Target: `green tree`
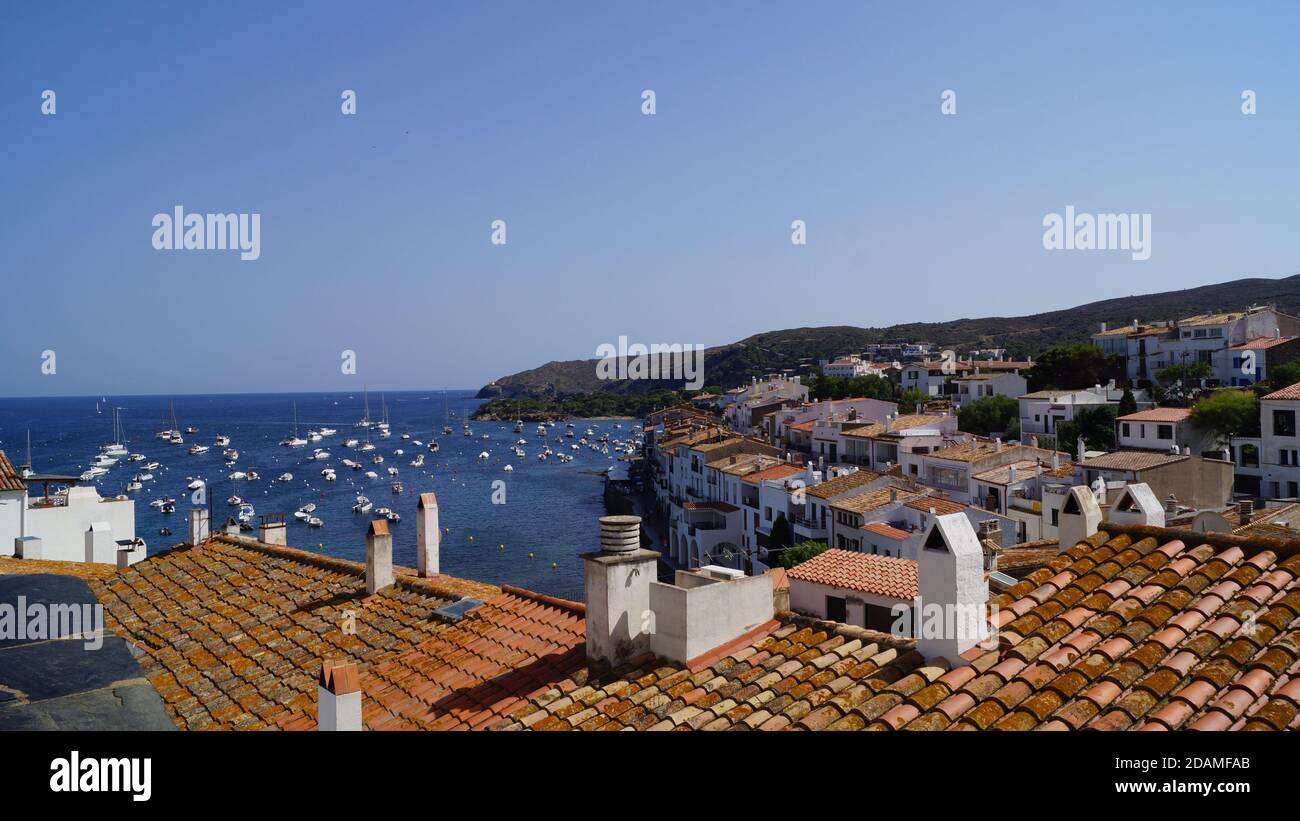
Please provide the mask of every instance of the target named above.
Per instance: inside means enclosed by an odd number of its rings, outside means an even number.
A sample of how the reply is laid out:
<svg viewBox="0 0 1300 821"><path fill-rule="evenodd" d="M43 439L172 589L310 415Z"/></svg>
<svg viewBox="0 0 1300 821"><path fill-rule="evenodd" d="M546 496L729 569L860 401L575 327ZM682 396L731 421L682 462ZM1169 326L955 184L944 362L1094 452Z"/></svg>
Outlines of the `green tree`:
<svg viewBox="0 0 1300 821"><path fill-rule="evenodd" d="M1220 444L1226 443L1231 436L1242 435L1259 435L1259 401L1253 392L1230 389L1219 389L1204 395L1196 402L1191 411L1191 421L1198 427L1215 435Z"/></svg>
<svg viewBox="0 0 1300 821"><path fill-rule="evenodd" d="M1008 433L1013 426L1018 427L1019 404L1017 400L1010 397L998 395L979 399L963 404L958 413L958 423L960 430L984 436L988 436L994 433Z"/></svg>
<svg viewBox="0 0 1300 821"><path fill-rule="evenodd" d="M1128 415L1137 412L1137 405L1135 397L1130 389L1125 388L1119 403L1118 410L1118 416Z"/></svg>
<svg viewBox="0 0 1300 821"><path fill-rule="evenodd" d="M1300 361L1289 361L1269 368L1268 380L1274 391L1300 382Z"/></svg>
<svg viewBox="0 0 1300 821"><path fill-rule="evenodd" d="M1184 406L1198 396L1202 389L1202 381L1212 376L1211 366L1203 361L1186 364L1182 363L1171 365L1156 372L1156 399L1161 404Z"/></svg>
<svg viewBox="0 0 1300 821"><path fill-rule="evenodd" d="M909 388L902 391L898 401L900 413L911 413L915 411L918 403L924 403L928 398L924 392L916 388Z"/></svg>
<svg viewBox="0 0 1300 821"><path fill-rule="evenodd" d="M771 528L768 539L769 550L787 548L791 545L793 538L793 533L789 523L783 511L776 516Z"/></svg>
<svg viewBox="0 0 1300 821"><path fill-rule="evenodd" d="M1073 420L1061 421L1057 426L1057 436L1058 448L1073 453L1077 440L1082 435L1087 449L1100 450L1112 450L1115 443L1115 420L1117 413L1116 407L1111 405L1098 405L1094 406L1081 406L1076 409Z"/></svg>
<svg viewBox="0 0 1300 821"><path fill-rule="evenodd" d="M814 540L806 540L784 550L778 559L780 566L789 569L825 551L828 547L826 543Z"/></svg>
<svg viewBox="0 0 1300 821"><path fill-rule="evenodd" d="M1123 367L1119 356L1105 354L1100 348L1088 343L1077 343L1050 348L1039 357L1027 374L1031 390L1055 389L1066 390L1107 383L1113 378L1118 379L1123 377Z"/></svg>

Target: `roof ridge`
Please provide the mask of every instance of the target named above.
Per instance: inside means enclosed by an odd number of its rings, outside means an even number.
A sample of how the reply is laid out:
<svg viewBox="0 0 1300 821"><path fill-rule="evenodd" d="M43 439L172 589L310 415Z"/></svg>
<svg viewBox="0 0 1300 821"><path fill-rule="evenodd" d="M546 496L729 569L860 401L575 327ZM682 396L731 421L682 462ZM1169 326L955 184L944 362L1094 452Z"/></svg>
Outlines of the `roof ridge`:
<svg viewBox="0 0 1300 821"><path fill-rule="evenodd" d="M584 603L553 596L510 585L501 585L500 589L502 593L516 596L569 611L577 615L585 616L586 608Z"/></svg>

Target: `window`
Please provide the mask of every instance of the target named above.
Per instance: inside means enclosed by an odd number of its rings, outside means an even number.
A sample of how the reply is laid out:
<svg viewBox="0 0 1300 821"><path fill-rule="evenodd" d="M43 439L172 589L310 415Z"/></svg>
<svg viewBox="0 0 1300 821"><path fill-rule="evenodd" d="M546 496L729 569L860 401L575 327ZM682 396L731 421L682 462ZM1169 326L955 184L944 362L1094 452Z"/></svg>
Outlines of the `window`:
<svg viewBox="0 0 1300 821"><path fill-rule="evenodd" d="M845 623L847 619L847 611L846 600L844 597L826 596L826 618L831 621Z"/></svg>
<svg viewBox="0 0 1300 821"><path fill-rule="evenodd" d="M1126 423L1122 423L1122 436L1127 438L1131 436L1130 427L1130 423L1124 422Z"/></svg>
<svg viewBox="0 0 1300 821"><path fill-rule="evenodd" d="M1059 509L1052 509L1050 518L1052 527L1056 527L1059 526Z"/></svg>
<svg viewBox="0 0 1300 821"><path fill-rule="evenodd" d="M1259 455L1257 445L1246 444L1241 447L1241 465L1244 467L1259 467Z"/></svg>
<svg viewBox="0 0 1300 821"><path fill-rule="evenodd" d="M1295 418L1295 410L1273 410L1273 433L1277 436L1285 436L1292 437L1296 435Z"/></svg>
<svg viewBox="0 0 1300 821"><path fill-rule="evenodd" d="M1157 438L1164 440L1173 440L1173 425L1162 424L1157 426Z"/></svg>

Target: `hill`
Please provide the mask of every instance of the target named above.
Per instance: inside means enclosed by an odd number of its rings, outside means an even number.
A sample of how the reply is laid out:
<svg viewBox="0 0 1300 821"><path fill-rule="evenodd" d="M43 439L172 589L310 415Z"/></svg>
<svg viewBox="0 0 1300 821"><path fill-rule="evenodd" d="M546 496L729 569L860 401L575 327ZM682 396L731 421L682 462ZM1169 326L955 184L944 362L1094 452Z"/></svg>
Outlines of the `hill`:
<svg viewBox="0 0 1300 821"><path fill-rule="evenodd" d="M1037 354L1057 344L1086 341L1103 321L1112 327L1136 320L1176 319L1200 313L1243 308L1253 304L1272 304L1285 314L1300 315L1300 275L1279 279L1251 278L1181 290L1109 299L1068 309L1018 317L965 318L942 322L911 323L879 328L844 326L812 327L764 332L731 344L706 349L704 371L707 384L728 387L747 381L752 376L798 366L804 362L862 350L867 344L883 342L928 341L959 352L979 348L1006 347L1013 359ZM549 397L596 393L643 393L655 390L681 388L681 381L602 381L596 377L596 359L553 362L496 380L479 391L479 398Z"/></svg>

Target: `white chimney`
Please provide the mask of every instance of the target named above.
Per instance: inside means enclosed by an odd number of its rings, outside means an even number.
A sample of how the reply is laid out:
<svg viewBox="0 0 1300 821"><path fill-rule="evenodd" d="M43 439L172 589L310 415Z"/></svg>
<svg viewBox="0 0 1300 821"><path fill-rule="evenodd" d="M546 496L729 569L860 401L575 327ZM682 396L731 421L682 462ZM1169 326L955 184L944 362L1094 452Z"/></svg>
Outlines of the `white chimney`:
<svg viewBox="0 0 1300 821"><path fill-rule="evenodd" d="M1001 452L1002 448L1002 441L1000 437L995 439L995 452Z"/></svg>
<svg viewBox="0 0 1300 821"><path fill-rule="evenodd" d="M1008 485L1015 484L1017 480L1017 470L1015 464L1011 464L1009 467L1008 476Z"/></svg>
<svg viewBox="0 0 1300 821"><path fill-rule="evenodd" d="M392 586L395 580L392 561L392 537L389 531L387 521L382 518L371 521L366 538L366 577L367 595L374 595L377 591Z"/></svg>
<svg viewBox="0 0 1300 821"><path fill-rule="evenodd" d="M1084 462L1086 453L1084 437L1080 436L1076 440L1077 460L1079 462Z"/></svg>
<svg viewBox="0 0 1300 821"><path fill-rule="evenodd" d="M1059 452L1054 450L1052 455L1052 459L1051 463L1053 471L1058 470L1060 466L1059 462L1060 456Z"/></svg>
<svg viewBox="0 0 1300 821"><path fill-rule="evenodd" d="M417 533L417 568L419 577L430 577L440 573L440 540L439 511L435 493L427 492L419 495L416 525Z"/></svg>
<svg viewBox="0 0 1300 821"><path fill-rule="evenodd" d="M1100 322L1100 332L1105 333L1107 330L1107 324L1106 322L1102 322L1101 324Z"/></svg>
<svg viewBox="0 0 1300 821"><path fill-rule="evenodd" d="M188 545L195 546L201 544L209 538L210 532L210 513L206 507L196 507L189 511Z"/></svg>
<svg viewBox="0 0 1300 821"><path fill-rule="evenodd" d="M1109 521L1119 524L1132 524L1165 527L1165 510L1147 483L1133 483L1126 485L1109 512Z"/></svg>
<svg viewBox="0 0 1300 821"><path fill-rule="evenodd" d="M616 515L601 517L601 547L600 551L583 554L586 609L586 654L589 661L600 661L616 667L649 650L653 617L650 605L650 584L657 580L656 562L660 553L641 548L640 537L641 517Z"/></svg>
<svg viewBox="0 0 1300 821"><path fill-rule="evenodd" d="M965 513L936 516L922 543L917 564L919 604L918 612L917 649L925 659L944 658L953 666L967 664L960 655L988 637L987 616L988 586L984 574L984 552L974 528ZM929 615L937 607L942 617L937 626Z"/></svg>
<svg viewBox="0 0 1300 821"><path fill-rule="evenodd" d="M322 662L321 674L318 683L318 731L362 731L361 695L358 670L355 663L332 660Z"/></svg>
<svg viewBox="0 0 1300 821"><path fill-rule="evenodd" d="M1096 498L1091 489L1083 485L1078 485L1070 488L1059 514L1058 543L1061 551L1067 550L1096 533L1102 521L1102 513Z"/></svg>
<svg viewBox="0 0 1300 821"><path fill-rule="evenodd" d="M287 533L285 521L282 515L269 515L263 517L259 525L259 542L283 546L287 545Z"/></svg>

